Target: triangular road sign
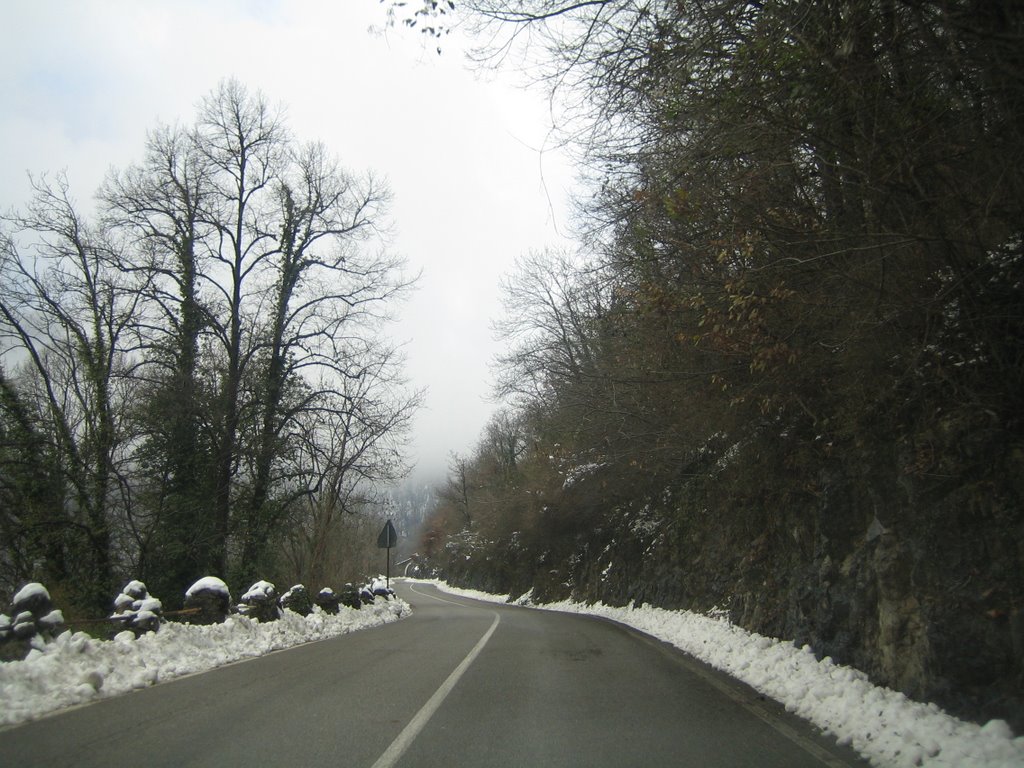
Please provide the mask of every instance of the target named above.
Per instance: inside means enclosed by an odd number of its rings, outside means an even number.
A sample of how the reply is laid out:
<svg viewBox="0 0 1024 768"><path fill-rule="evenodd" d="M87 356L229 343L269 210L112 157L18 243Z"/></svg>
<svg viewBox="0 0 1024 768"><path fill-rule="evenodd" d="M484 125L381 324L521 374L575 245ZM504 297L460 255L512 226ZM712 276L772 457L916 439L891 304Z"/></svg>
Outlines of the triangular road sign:
<svg viewBox="0 0 1024 768"><path fill-rule="evenodd" d="M396 530L391 521L389 519L379 535L377 544L379 548L384 548L389 549L395 547L398 541L398 535Z"/></svg>

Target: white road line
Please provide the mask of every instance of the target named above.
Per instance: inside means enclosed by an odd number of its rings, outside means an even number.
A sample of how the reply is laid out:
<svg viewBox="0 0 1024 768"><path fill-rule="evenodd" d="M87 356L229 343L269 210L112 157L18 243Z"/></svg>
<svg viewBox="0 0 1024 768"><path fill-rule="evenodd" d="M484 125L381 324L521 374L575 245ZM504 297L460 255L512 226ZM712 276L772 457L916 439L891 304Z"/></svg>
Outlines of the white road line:
<svg viewBox="0 0 1024 768"><path fill-rule="evenodd" d="M467 655L410 721L382 755L377 760L371 768L392 768L409 747L431 718L490 639L500 622L500 615L494 611L494 620L489 628Z"/></svg>

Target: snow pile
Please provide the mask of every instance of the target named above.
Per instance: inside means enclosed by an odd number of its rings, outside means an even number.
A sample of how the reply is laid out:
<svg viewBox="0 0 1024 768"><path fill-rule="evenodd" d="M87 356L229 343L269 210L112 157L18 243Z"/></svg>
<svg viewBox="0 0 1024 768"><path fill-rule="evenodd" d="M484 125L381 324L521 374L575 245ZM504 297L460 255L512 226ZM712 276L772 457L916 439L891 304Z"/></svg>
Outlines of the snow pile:
<svg viewBox="0 0 1024 768"><path fill-rule="evenodd" d="M818 661L810 648L748 632L720 617L660 609L646 605L634 608L564 602L533 606L544 609L597 616L619 622L671 644L706 663L742 681L858 751L874 765L895 768L957 768L982 765L1003 768L1024 767L1024 737L1015 737L1006 722L997 719L981 726L952 717L933 704L920 703L890 689L873 685L861 671L835 663L828 657ZM451 593L492 602L507 602L509 597L454 588L435 580L426 580ZM528 595L515 602L531 605Z"/></svg>
<svg viewBox="0 0 1024 768"><path fill-rule="evenodd" d="M96 640L83 633L65 632L47 644L37 637L25 660L0 663L0 726L25 721L58 709L125 692L184 675L205 671L229 663L312 641L320 640L398 620L411 612L408 604L401 600L378 601L359 610L344 608L335 616L317 610L305 617L286 610L280 620L262 624L244 616L231 616L223 623L206 625L164 624L158 633L146 633L137 639L129 630L120 633L111 641Z"/></svg>

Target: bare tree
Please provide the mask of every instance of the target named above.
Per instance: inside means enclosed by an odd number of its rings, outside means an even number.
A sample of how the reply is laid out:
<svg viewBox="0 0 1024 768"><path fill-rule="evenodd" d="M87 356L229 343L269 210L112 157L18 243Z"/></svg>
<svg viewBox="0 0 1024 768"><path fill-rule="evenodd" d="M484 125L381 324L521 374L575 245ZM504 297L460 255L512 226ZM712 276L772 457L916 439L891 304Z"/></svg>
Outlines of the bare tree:
<svg viewBox="0 0 1024 768"><path fill-rule="evenodd" d="M100 191L105 226L121 232L133 245L117 267L127 274L144 275L144 311L136 327L143 347L143 365L136 370L145 395L135 414L145 438L139 457L151 470L136 482L145 501L131 522L138 552L137 571L158 594L180 594L180 584L214 570L221 558L208 507L211 490L208 468L212 449L210 393L202 383L201 344L213 318L200 293L211 262L204 245L215 230L206 218L214 191L212 169L191 130L161 126L148 134L143 162L108 177Z"/></svg>
<svg viewBox="0 0 1024 768"><path fill-rule="evenodd" d="M125 476L129 435L125 410L134 389L128 370L136 349L133 332L142 295L138 285L128 283L116 267L120 245L85 223L71 199L66 179L62 176L52 183L44 179L33 181L34 196L25 213L5 216L0 269L5 281L0 303L0 329L3 335L3 354L9 360L21 360L45 411L65 490L63 524L78 531L86 542L82 597L95 604L105 599L113 582L112 528L116 518L130 513L131 490Z"/></svg>
<svg viewBox="0 0 1024 768"><path fill-rule="evenodd" d="M205 281L214 297L210 328L222 355L217 387L218 393L214 415L213 525L219 550L218 571L227 574L234 482L240 454L239 433L242 418L244 377L259 348L259 314L265 306L268 286L263 278L276 247L274 235L278 212L273 200L274 186L281 172L287 137L280 115L273 111L261 96L253 96L237 81L226 81L202 101L195 133L198 149L208 164L213 191L202 216L214 231L203 246L211 265Z"/></svg>
<svg viewBox="0 0 1024 768"><path fill-rule="evenodd" d="M471 476L474 470L472 461L468 458L452 453L449 457L449 472L444 487L438 491L438 496L443 506L453 507L459 511L459 530L471 530L474 524L475 506L472 502L472 483Z"/></svg>
<svg viewBox="0 0 1024 768"><path fill-rule="evenodd" d="M146 411L160 416L148 429L153 454L161 460L150 524L170 535L154 539L151 546L184 561L183 569L205 569L246 578L267 557L268 541L309 486L299 482L292 457L311 427L327 413L361 413L382 387L396 383L394 350L382 349L376 338L391 304L411 283L401 274L402 260L388 254L384 245L388 189L371 174L357 175L343 170L320 143L297 144L288 133L280 114L236 81L226 81L203 101L194 129L159 129L150 134L145 162L109 179L104 191L108 224L130 234L137 250L122 269L147 275L152 288L145 303L152 319L140 330L150 352L145 373L151 382L149 404L166 405ZM318 439L332 432L318 426L311 434Z"/></svg>
<svg viewBox="0 0 1024 768"><path fill-rule="evenodd" d="M403 476L406 470L402 456L402 440L422 399L421 393L404 394L404 385L396 370L394 350L380 349L375 364L366 364L358 374L345 378L341 389L321 399L317 409L304 411L296 420L301 434L289 463L290 477L284 484L295 491L295 502L286 506L288 518L281 536L285 560L297 577L309 583L322 583L337 577L336 569L350 574L349 565L338 558L333 549L346 543L338 539L350 526L347 519L382 506L379 488Z"/></svg>
<svg viewBox="0 0 1024 768"><path fill-rule="evenodd" d="M596 372L594 356L595 330L603 311L602 287L599 277L582 266L579 259L563 252L528 253L518 259L513 271L502 283L504 315L495 325L496 334L509 348L496 361L496 393L499 397L536 403L550 403L560 385L594 376Z"/></svg>
<svg viewBox="0 0 1024 768"><path fill-rule="evenodd" d="M282 512L270 513L267 507L274 462L280 452L281 440L297 414L330 396L341 382L373 378L364 368L374 355L372 343L357 337L373 334L373 322L389 300L408 286L399 276L400 260L379 253L363 254L358 245L370 239L377 230L389 193L370 176L358 180L340 170L321 145L308 145L292 155L275 191L282 211L276 249L271 255L274 280L270 322L258 351L261 365L255 460L245 522L247 537L243 544L243 562L255 562L267 532L281 519ZM308 389L288 404L285 399L288 385L299 377L317 378L323 386Z"/></svg>

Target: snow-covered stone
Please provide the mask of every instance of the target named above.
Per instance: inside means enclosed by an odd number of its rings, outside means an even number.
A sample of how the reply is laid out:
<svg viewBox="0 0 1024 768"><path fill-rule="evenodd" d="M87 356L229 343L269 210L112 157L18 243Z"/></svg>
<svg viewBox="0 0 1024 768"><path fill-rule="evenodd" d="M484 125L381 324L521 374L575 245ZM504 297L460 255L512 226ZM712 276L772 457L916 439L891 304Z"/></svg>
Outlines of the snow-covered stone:
<svg viewBox="0 0 1024 768"><path fill-rule="evenodd" d="M212 576L208 576L200 579L193 584L186 592L187 597L200 592L214 594L222 594L230 599L230 592L226 584L222 579Z"/></svg>
<svg viewBox="0 0 1024 768"><path fill-rule="evenodd" d="M26 640L33 637L37 634L37 628L32 614L26 611L21 613L16 616L13 622L12 633L14 638L21 640Z"/></svg>
<svg viewBox="0 0 1024 768"><path fill-rule="evenodd" d="M257 601L276 599L277 595L276 585L265 580L261 580L254 583L241 598L242 602Z"/></svg>
<svg viewBox="0 0 1024 768"><path fill-rule="evenodd" d="M13 646L2 651L2 658L19 658L30 651L31 646L27 644L39 638L39 644L44 643L62 630L64 625L63 613L53 607L49 593L41 583L31 582L19 589L13 597L10 609L13 619L8 619L5 614L0 625L0 640Z"/></svg>
<svg viewBox="0 0 1024 768"><path fill-rule="evenodd" d="M347 583L341 590L339 599L341 604L347 607L355 609L359 609L362 604L360 597L360 590L351 583Z"/></svg>
<svg viewBox="0 0 1024 768"><path fill-rule="evenodd" d="M63 627L64 623L64 617L60 610L54 609L37 620L37 625L41 628L53 632Z"/></svg>
<svg viewBox="0 0 1024 768"><path fill-rule="evenodd" d="M333 589L326 587L321 589L314 598L314 603L323 611L330 614L337 614L340 608L340 599Z"/></svg>
<svg viewBox="0 0 1024 768"><path fill-rule="evenodd" d="M389 599L395 595L394 590L390 588L386 579L382 578L378 578L373 580L369 586L369 589L375 597L384 597L385 599Z"/></svg>
<svg viewBox="0 0 1024 768"><path fill-rule="evenodd" d="M122 591L114 600L114 612L109 618L119 623L119 627L129 630L137 636L147 632L154 632L158 630L162 622L163 609L162 602L158 599L149 595L145 584L140 581L134 580L126 584Z"/></svg>
<svg viewBox="0 0 1024 768"><path fill-rule="evenodd" d="M48 590L41 584L34 581L23 586L14 596L12 600L12 608L14 612L28 611L36 614L43 615L52 609L52 603Z"/></svg>
<svg viewBox="0 0 1024 768"><path fill-rule="evenodd" d="M146 586L143 582L136 580L132 580L122 588L122 594L129 596L134 600L138 600L143 599L148 596L148 591Z"/></svg>
<svg viewBox="0 0 1024 768"><path fill-rule="evenodd" d="M238 610L240 614L250 617L262 622L278 620L281 614L278 604L278 594L275 585L265 580L260 580L253 584L242 597Z"/></svg>
<svg viewBox="0 0 1024 768"><path fill-rule="evenodd" d="M304 585L300 584L296 584L289 589L281 598L280 603L282 609L289 610L302 616L308 615L312 610L312 602Z"/></svg>
<svg viewBox="0 0 1024 768"><path fill-rule="evenodd" d="M135 601L133 597L124 592L118 594L114 601L114 606L115 612L119 613L132 608Z"/></svg>
<svg viewBox="0 0 1024 768"><path fill-rule="evenodd" d="M230 610L230 593L226 584L218 577L209 576L198 580L186 591L185 608L197 611L189 617L189 622L196 624L216 624L224 622Z"/></svg>

